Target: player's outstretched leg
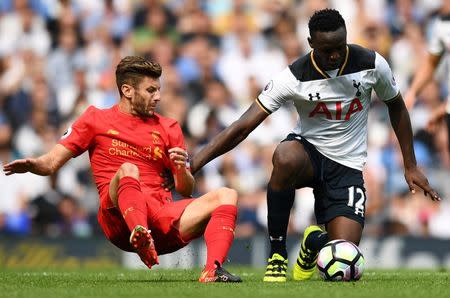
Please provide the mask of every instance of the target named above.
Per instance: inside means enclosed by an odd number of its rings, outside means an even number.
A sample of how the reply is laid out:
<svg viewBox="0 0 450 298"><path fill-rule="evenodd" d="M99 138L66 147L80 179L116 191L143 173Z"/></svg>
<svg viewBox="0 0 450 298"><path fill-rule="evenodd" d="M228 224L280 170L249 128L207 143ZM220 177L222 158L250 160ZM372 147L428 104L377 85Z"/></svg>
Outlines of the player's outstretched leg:
<svg viewBox="0 0 450 298"><path fill-rule="evenodd" d="M238 276L232 274L223 268L219 262L215 260L215 268L210 270L203 270L199 279L199 282L205 283L214 282L232 282L230 283L242 282L241 278Z"/></svg>
<svg viewBox="0 0 450 298"><path fill-rule="evenodd" d="M307 280L311 278L314 272L316 267L319 248L314 249L307 245L307 242L311 242L311 237L322 237L323 239L318 238L322 243L322 239L326 243L328 238L326 233L323 233L322 229L318 226L313 225L306 228L304 232L303 238L297 260L294 266L293 275L293 280Z"/></svg>
<svg viewBox="0 0 450 298"><path fill-rule="evenodd" d="M224 269L222 265L225 260L234 238L234 232L237 213L237 205L238 195L235 190L228 188L222 187L206 194L194 200L187 205L179 220L180 234L183 239L193 239L201 235L204 235L207 251L207 257L205 267L199 280L201 282L241 282L240 278L231 274Z"/></svg>
<svg viewBox="0 0 450 298"><path fill-rule="evenodd" d="M136 252L149 269L155 264L159 264L158 259L157 253L154 244L153 239L149 230L142 226L138 225L132 230L130 238L130 243Z"/></svg>
<svg viewBox="0 0 450 298"><path fill-rule="evenodd" d="M234 231L236 218L237 214L236 199L233 198L235 193L234 191L223 190L219 192L219 196L224 198L220 199L220 201L225 204L219 206L212 212L211 217L206 227L204 235L205 241L207 248L207 262L199 280L201 282L241 282L240 278L231 274L221 267L232 244L234 237Z"/></svg>

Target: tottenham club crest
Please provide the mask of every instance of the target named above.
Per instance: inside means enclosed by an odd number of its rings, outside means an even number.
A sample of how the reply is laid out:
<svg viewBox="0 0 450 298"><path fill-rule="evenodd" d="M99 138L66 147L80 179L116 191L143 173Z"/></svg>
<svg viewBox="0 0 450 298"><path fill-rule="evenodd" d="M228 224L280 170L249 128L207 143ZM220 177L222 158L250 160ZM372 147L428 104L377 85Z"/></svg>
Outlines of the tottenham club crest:
<svg viewBox="0 0 450 298"><path fill-rule="evenodd" d="M353 80L353 87L356 88L356 92L355 96L357 97L361 96L361 90L360 92L361 82L356 82L356 80Z"/></svg>
<svg viewBox="0 0 450 298"><path fill-rule="evenodd" d="M271 90L273 87L273 80L272 80L264 87L263 92L266 92L264 93L271 91Z"/></svg>

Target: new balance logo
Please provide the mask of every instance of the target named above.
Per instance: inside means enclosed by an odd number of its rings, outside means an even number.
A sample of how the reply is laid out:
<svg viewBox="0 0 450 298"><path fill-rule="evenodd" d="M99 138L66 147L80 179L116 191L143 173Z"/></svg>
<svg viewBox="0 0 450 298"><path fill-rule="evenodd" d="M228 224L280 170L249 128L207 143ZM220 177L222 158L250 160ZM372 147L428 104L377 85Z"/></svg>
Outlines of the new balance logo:
<svg viewBox="0 0 450 298"><path fill-rule="evenodd" d="M310 102L311 101L313 101L315 97L317 99L315 100L320 100L321 98L319 93L317 91L316 95L314 95L311 93L308 94Z"/></svg>
<svg viewBox="0 0 450 298"><path fill-rule="evenodd" d="M111 129L110 128L107 132L107 134L115 135L119 135L119 132L115 130Z"/></svg>

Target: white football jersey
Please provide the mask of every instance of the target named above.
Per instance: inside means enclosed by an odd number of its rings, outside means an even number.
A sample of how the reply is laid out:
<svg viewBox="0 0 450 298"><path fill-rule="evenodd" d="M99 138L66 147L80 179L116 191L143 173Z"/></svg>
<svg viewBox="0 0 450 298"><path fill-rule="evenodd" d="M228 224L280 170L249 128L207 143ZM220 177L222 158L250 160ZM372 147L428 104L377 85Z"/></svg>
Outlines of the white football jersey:
<svg viewBox="0 0 450 298"><path fill-rule="evenodd" d="M362 170L367 158L367 122L372 90L374 90L379 98L386 102L396 98L399 92L388 63L382 56L375 52L356 45L348 45L345 60L335 77L330 77L331 72L326 72L320 69L314 60L312 52L300 58L274 77L266 86L256 100L260 107L269 114L277 110L284 102L292 100L297 110L299 116L297 124L293 132L300 135L312 144L325 156L341 164L355 169Z"/></svg>
<svg viewBox="0 0 450 298"><path fill-rule="evenodd" d="M450 15L446 15L444 16L439 16L434 23L432 27L428 48L428 51L432 54L438 56L443 56L446 52L450 52ZM450 113L450 92L449 94L447 104L447 112ZM448 86L450 86L450 72L448 72Z"/></svg>

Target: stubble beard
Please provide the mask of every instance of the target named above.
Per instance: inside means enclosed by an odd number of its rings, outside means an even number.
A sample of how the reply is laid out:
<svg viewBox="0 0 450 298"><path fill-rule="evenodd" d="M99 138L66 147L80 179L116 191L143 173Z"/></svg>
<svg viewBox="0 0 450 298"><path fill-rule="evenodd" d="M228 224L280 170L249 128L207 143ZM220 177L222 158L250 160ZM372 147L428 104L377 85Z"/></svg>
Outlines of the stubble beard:
<svg viewBox="0 0 450 298"><path fill-rule="evenodd" d="M148 110L146 105L145 104L145 100L141 96L137 94L135 99L135 103L133 108L138 117L145 118L152 117L154 113L154 111L150 111Z"/></svg>

